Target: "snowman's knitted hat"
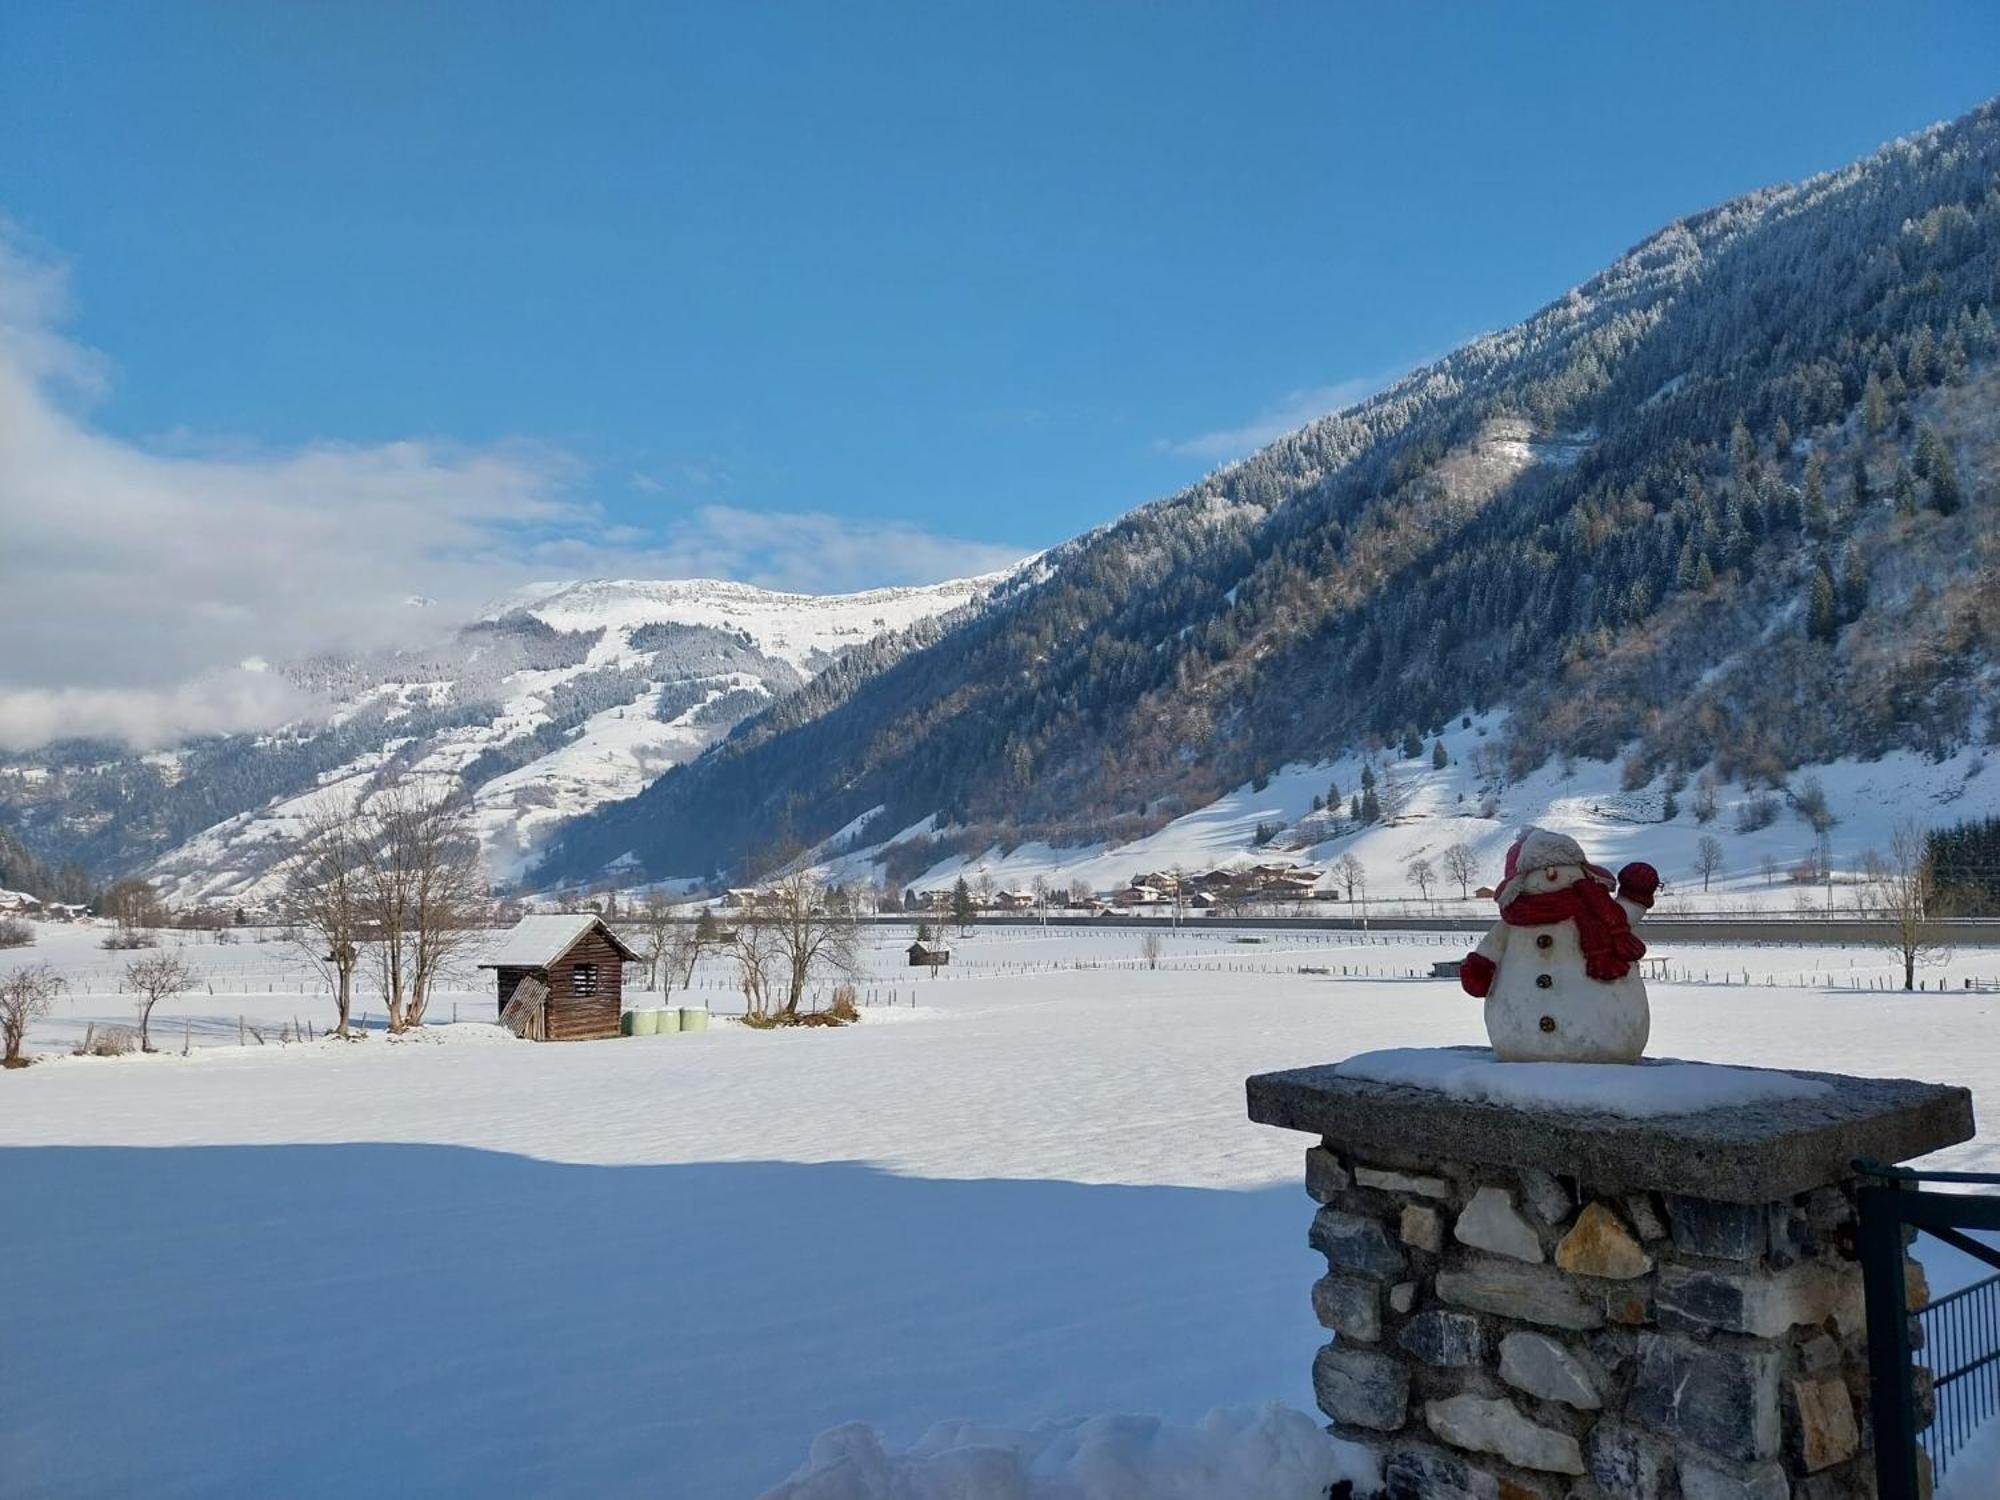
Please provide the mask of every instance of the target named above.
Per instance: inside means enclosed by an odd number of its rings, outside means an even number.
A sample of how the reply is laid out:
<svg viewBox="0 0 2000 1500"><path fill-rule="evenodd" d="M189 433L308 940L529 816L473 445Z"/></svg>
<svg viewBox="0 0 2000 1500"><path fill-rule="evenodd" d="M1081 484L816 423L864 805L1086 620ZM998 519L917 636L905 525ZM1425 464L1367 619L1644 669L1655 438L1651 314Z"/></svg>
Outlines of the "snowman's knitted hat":
<svg viewBox="0 0 2000 1500"><path fill-rule="evenodd" d="M1580 845L1571 837L1536 827L1528 827L1518 835L1505 856L1503 881L1495 893L1498 904L1504 908L1521 894L1525 873L1552 866L1577 866L1608 889L1615 889L1616 881L1610 872L1589 862Z"/></svg>

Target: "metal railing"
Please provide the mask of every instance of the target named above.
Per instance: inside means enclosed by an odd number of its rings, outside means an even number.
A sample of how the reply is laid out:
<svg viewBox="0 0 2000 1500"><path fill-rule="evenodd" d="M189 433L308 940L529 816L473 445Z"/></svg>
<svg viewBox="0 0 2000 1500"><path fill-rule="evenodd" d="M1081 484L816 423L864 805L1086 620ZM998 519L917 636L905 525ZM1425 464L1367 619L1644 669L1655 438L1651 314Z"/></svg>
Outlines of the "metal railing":
<svg viewBox="0 0 2000 1500"><path fill-rule="evenodd" d="M1940 1479L1949 1470L1951 1457L1967 1444L1982 1425L2000 1413L2000 1273L1937 1299L1918 1315L1923 1334L1922 1356L1932 1371L1936 1413L1922 1440Z"/></svg>
<svg viewBox="0 0 2000 1500"><path fill-rule="evenodd" d="M1919 1500L1918 1451L1920 1443L1938 1477L1947 1472L1952 1458L2000 1408L2000 1275L1940 1298L1911 1317L1906 1278L1906 1230L1915 1228L1987 1266L2000 1267L2000 1249L1969 1236L1964 1230L2000 1231L2000 1197L1983 1194L1925 1191L1921 1184L1933 1182L2000 1187L2000 1174L1927 1172L1860 1161L1858 1245L1866 1296L1871 1398L1880 1500ZM1927 1423L1921 1417L1914 1372L1913 1326L1921 1335L1923 1361L1932 1374L1933 1410Z"/></svg>

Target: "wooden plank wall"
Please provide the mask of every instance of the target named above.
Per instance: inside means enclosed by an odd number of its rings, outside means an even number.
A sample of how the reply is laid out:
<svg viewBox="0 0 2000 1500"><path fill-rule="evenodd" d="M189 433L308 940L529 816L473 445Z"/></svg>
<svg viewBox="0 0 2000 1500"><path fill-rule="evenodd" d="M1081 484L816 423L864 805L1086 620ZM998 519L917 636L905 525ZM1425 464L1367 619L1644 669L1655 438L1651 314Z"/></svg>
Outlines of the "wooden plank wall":
<svg viewBox="0 0 2000 1500"><path fill-rule="evenodd" d="M622 1006L622 956L600 929L593 927L548 970L550 995L547 1007L548 1040L559 1041L617 1037ZM576 997L573 990L573 971L576 965L590 963L597 965L597 994L589 997Z"/></svg>

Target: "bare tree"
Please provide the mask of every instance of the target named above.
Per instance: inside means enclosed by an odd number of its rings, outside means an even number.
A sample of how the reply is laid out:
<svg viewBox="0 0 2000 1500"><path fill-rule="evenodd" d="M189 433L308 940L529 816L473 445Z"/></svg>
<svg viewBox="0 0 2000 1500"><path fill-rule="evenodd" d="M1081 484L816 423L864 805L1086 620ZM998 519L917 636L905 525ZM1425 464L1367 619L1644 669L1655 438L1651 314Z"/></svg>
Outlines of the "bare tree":
<svg viewBox="0 0 2000 1500"><path fill-rule="evenodd" d="M1696 872L1701 875L1704 892L1709 890L1712 877L1724 869L1725 852L1721 841L1711 834L1704 834L1697 842L1694 867Z"/></svg>
<svg viewBox="0 0 2000 1500"><path fill-rule="evenodd" d="M1714 820L1719 810L1719 786L1712 770L1704 769L1696 781L1693 811L1698 822L1704 824Z"/></svg>
<svg viewBox="0 0 2000 1500"><path fill-rule="evenodd" d="M745 910L735 924L728 947L738 966L739 983L744 999L747 1018L768 1017L778 955L778 946L775 926L762 904L758 903Z"/></svg>
<svg viewBox="0 0 2000 1500"><path fill-rule="evenodd" d="M691 988L694 972L705 953L717 951L723 946L723 935L711 909L705 906L700 908L693 924L679 928L670 957L674 971L681 975L681 988Z"/></svg>
<svg viewBox="0 0 2000 1500"><path fill-rule="evenodd" d="M392 1032L421 1025L430 995L455 958L476 941L487 914L487 896L477 840L471 829L467 804L455 789L433 793L405 780L392 783L370 799L370 855L366 877L366 910L376 935L384 1001Z"/></svg>
<svg viewBox="0 0 2000 1500"><path fill-rule="evenodd" d="M778 881L760 895L757 913L760 925L770 933L785 994L777 1015L786 1020L795 1019L810 980L823 975L850 975L858 968L860 940L850 901L842 888L827 884L809 871L800 871Z"/></svg>
<svg viewBox="0 0 2000 1500"><path fill-rule="evenodd" d="M1159 969L1162 952L1162 940L1158 932L1147 932L1142 939L1141 954L1146 969L1155 970Z"/></svg>
<svg viewBox="0 0 2000 1500"><path fill-rule="evenodd" d="M1464 842L1455 842L1445 850L1442 856L1445 874L1461 885L1461 899L1468 897L1470 884L1478 874L1478 862L1474 851Z"/></svg>
<svg viewBox="0 0 2000 1500"><path fill-rule="evenodd" d="M349 1036L354 974L360 960L364 928L369 846L352 811L323 798L307 810L286 870L280 913L298 945L333 977L337 1012L336 1036Z"/></svg>
<svg viewBox="0 0 2000 1500"><path fill-rule="evenodd" d="M1412 884L1416 885L1423 900L1429 900L1431 888L1436 879L1436 872L1427 858L1419 857L1412 860L1406 868L1406 872Z"/></svg>
<svg viewBox="0 0 2000 1500"><path fill-rule="evenodd" d="M148 881L138 877L127 877L112 883L98 900L99 915L110 917L121 931L127 932L162 925L163 914L156 890Z"/></svg>
<svg viewBox="0 0 2000 1500"><path fill-rule="evenodd" d="M152 1011L160 1001L191 989L198 980L197 971L176 951L164 951L128 962L125 971L125 984L139 998L141 1051L150 1053L149 1025Z"/></svg>
<svg viewBox="0 0 2000 1500"><path fill-rule="evenodd" d="M1356 897L1357 891L1365 891L1367 884L1366 868L1353 852L1349 850L1335 865L1332 872L1336 880L1343 886L1347 898L1351 903Z"/></svg>
<svg viewBox="0 0 2000 1500"><path fill-rule="evenodd" d="M1889 856L1879 879L1857 892L1857 903L1865 914L1883 925L1883 936L1878 940L1901 958L1905 990L1914 990L1916 967L1941 960L1945 952L1935 925L1935 885L1923 827L1912 820L1899 824L1892 833Z"/></svg>
<svg viewBox="0 0 2000 1500"><path fill-rule="evenodd" d="M639 950L646 965L646 991L662 990L663 972L672 956L677 936L677 925L671 914L671 907L663 891L656 888L648 891L643 902L634 914L643 935Z"/></svg>
<svg viewBox="0 0 2000 1500"><path fill-rule="evenodd" d="M22 1050L26 1029L31 1022L49 1014L56 998L65 986L65 980L51 967L45 963L16 969L0 977L0 1042L4 1042L4 1055L0 1055L0 1066L15 1068L27 1066Z"/></svg>

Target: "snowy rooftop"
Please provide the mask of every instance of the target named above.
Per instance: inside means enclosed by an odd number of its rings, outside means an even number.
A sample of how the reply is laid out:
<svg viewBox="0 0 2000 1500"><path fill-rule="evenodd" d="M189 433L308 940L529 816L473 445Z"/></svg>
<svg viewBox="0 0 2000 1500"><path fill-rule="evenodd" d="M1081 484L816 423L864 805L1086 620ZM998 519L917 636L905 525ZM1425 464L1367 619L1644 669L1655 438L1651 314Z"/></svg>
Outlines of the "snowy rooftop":
<svg viewBox="0 0 2000 1500"><path fill-rule="evenodd" d="M479 967L543 967L555 960L601 919L591 913L576 914L537 914L523 917L481 961Z"/></svg>
<svg viewBox="0 0 2000 1500"><path fill-rule="evenodd" d="M1898 1163L1964 1141L1974 1133L1970 1093L1962 1088L1905 1080L1743 1068L1665 1060L1634 1065L1501 1063L1484 1047L1376 1051L1335 1064L1253 1076L1247 1084L1251 1119L1311 1133L1391 1161L1447 1160L1538 1168L1597 1181L1741 1202L1776 1200L1848 1177L1857 1156Z"/></svg>

